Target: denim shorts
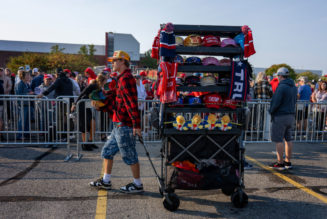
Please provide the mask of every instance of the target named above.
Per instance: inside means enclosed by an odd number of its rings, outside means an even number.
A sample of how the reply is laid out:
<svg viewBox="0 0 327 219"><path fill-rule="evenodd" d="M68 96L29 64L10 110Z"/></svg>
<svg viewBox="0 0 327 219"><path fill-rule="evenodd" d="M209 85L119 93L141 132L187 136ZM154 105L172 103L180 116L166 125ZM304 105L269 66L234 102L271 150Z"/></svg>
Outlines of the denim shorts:
<svg viewBox="0 0 327 219"><path fill-rule="evenodd" d="M125 126L121 127L118 127L115 123L111 134L108 138L107 142L105 143L101 153L102 158L112 160L117 152L120 151L123 161L128 165L132 165L138 163L138 155L135 147L136 145L136 140L134 135L133 137L133 128Z"/></svg>

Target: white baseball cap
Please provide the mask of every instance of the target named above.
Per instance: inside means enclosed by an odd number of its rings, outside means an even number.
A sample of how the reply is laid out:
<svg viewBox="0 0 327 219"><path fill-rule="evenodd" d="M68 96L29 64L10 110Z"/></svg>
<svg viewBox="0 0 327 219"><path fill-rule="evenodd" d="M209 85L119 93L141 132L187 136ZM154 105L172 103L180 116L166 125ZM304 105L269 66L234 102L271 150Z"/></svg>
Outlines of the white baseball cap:
<svg viewBox="0 0 327 219"><path fill-rule="evenodd" d="M289 75L289 71L286 67L282 67L278 69L276 75L279 76L288 76Z"/></svg>
<svg viewBox="0 0 327 219"><path fill-rule="evenodd" d="M32 72L39 72L38 68L33 68Z"/></svg>

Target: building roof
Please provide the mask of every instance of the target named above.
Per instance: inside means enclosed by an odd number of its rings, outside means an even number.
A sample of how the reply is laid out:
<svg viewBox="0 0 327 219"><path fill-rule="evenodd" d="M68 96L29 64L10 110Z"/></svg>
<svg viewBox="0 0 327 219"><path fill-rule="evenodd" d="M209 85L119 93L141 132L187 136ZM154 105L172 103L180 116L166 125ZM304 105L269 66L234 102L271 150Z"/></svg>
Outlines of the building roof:
<svg viewBox="0 0 327 219"><path fill-rule="evenodd" d="M63 43L41 42L19 41L0 40L0 51L22 52L31 52L48 53L51 51L51 47L57 45L60 47L58 48L64 48L63 53L72 54L78 54L79 51L81 47L88 44L73 44ZM96 49L95 54L95 55L99 55L104 56L105 54L105 46L103 45L94 45L95 49Z"/></svg>
<svg viewBox="0 0 327 219"><path fill-rule="evenodd" d="M109 32L108 33L108 38L109 36L108 43L111 44L113 41L113 46L108 44L108 55L111 56L115 50L122 50L126 52L130 55L131 59L131 61L139 61L140 59L140 44L135 38L132 34L117 33Z"/></svg>

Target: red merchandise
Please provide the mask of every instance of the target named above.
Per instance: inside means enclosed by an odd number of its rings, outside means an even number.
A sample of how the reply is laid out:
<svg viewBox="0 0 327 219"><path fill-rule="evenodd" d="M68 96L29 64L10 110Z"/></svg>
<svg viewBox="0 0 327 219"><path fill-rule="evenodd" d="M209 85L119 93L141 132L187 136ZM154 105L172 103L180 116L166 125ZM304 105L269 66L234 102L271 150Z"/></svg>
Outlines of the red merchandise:
<svg viewBox="0 0 327 219"><path fill-rule="evenodd" d="M111 73L111 69L108 67L106 67L106 69L105 67L103 71L110 73Z"/></svg>
<svg viewBox="0 0 327 219"><path fill-rule="evenodd" d="M152 100L154 98L154 94L152 90L148 90L147 92L146 90L147 95L146 100Z"/></svg>
<svg viewBox="0 0 327 219"><path fill-rule="evenodd" d="M151 57L155 59L159 60L159 53L160 39L160 35L161 29L160 29L154 39L151 52Z"/></svg>
<svg viewBox="0 0 327 219"><path fill-rule="evenodd" d="M224 99L223 104L224 107L228 107L232 109L236 109L237 107L237 102L235 100L229 99Z"/></svg>
<svg viewBox="0 0 327 219"><path fill-rule="evenodd" d="M142 71L138 74L141 76L147 76L147 73L144 71Z"/></svg>
<svg viewBox="0 0 327 219"><path fill-rule="evenodd" d="M273 78L270 82L270 84L272 88L273 93L274 93L278 86L279 82L278 78Z"/></svg>
<svg viewBox="0 0 327 219"><path fill-rule="evenodd" d="M88 79L88 83L89 85L91 81L96 79L97 76L96 75L93 70L89 67L87 69L86 67L85 74L86 72L89 76Z"/></svg>
<svg viewBox="0 0 327 219"><path fill-rule="evenodd" d="M253 42L252 30L246 25L245 24L242 28L242 31L244 35L244 57L246 58L256 53Z"/></svg>
<svg viewBox="0 0 327 219"><path fill-rule="evenodd" d="M67 73L71 73L71 70L67 69L64 69L63 72Z"/></svg>
<svg viewBox="0 0 327 219"><path fill-rule="evenodd" d="M219 36L207 35L206 37L205 35L202 42L203 46L209 47L214 46L220 46L221 42L220 38Z"/></svg>
<svg viewBox="0 0 327 219"><path fill-rule="evenodd" d="M221 106L223 100L222 99L220 95L216 93L210 93L212 94L208 94L203 97L203 102L205 103L206 107L210 108L214 108L219 109Z"/></svg>
<svg viewBox="0 0 327 219"><path fill-rule="evenodd" d="M178 63L162 62L161 61L160 65L163 75L159 85L160 102L165 103L177 102L176 81Z"/></svg>

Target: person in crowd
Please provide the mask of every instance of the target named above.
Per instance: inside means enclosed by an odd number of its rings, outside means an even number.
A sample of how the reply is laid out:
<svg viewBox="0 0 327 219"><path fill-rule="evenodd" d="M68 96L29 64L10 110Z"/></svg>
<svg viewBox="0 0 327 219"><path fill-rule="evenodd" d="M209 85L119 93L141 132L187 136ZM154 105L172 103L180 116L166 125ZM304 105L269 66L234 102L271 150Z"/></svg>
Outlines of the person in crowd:
<svg viewBox="0 0 327 219"><path fill-rule="evenodd" d="M144 86L141 80L142 80L142 77L140 75L136 75L135 77L136 81L137 91L137 95L139 100L145 100L146 98L146 91ZM144 109L144 103L139 103L139 105L138 106L140 111L143 111Z"/></svg>
<svg viewBox="0 0 327 219"><path fill-rule="evenodd" d="M20 79L24 71L24 69L23 71L24 67L20 67L18 71L17 72L17 76L16 74L15 81L14 90L16 90L16 87L18 83L19 83L21 79Z"/></svg>
<svg viewBox="0 0 327 219"><path fill-rule="evenodd" d="M298 92L297 97L298 95L298 100L300 100L297 105L297 129L300 130L301 130L300 133L302 132L303 135L307 134L304 131L304 129L305 131L307 126L308 110L308 104L304 103L302 103L303 101L308 102L310 101L312 93L310 86L306 83L308 83L308 78L304 76L300 76L298 80L299 87L298 88Z"/></svg>
<svg viewBox="0 0 327 219"><path fill-rule="evenodd" d="M314 110L316 114L316 129L323 132L326 121L326 114L327 106L326 108L327 100L327 82L323 81L322 80L319 84L318 90L317 90L312 94L312 98L314 103L319 103L315 106Z"/></svg>
<svg viewBox="0 0 327 219"><path fill-rule="evenodd" d="M146 100L153 100L154 96L153 90L151 88L152 82L149 80L145 80L142 82L145 88L146 94Z"/></svg>
<svg viewBox="0 0 327 219"><path fill-rule="evenodd" d="M52 85L53 81L53 76L50 74L47 74L43 75L43 83L37 87L35 88L34 92L37 96L38 95L42 93L46 90ZM48 99L55 99L55 92L54 90L50 92L47 96Z"/></svg>
<svg viewBox="0 0 327 219"><path fill-rule="evenodd" d="M279 82L278 78L276 74L273 74L273 78L270 82L270 84L272 88L273 94L275 92L278 86Z"/></svg>
<svg viewBox="0 0 327 219"><path fill-rule="evenodd" d="M110 59L113 63L113 71L120 73L117 79L117 87L115 101L116 104L113 110L113 117L114 127L109 137L102 150L102 156L104 160L104 176L97 180L90 183L91 186L99 188L111 189L111 176L113 164L113 159L116 153L120 151L124 162L130 166L134 179L133 182L126 185L120 188L120 192L133 193L143 192L143 185L140 176L140 167L136 148L136 142L135 135L141 136L141 131L140 116L138 108L138 103L136 82L129 68L130 64L130 57L125 51L115 51L113 55ZM96 109L99 109L96 102L91 102Z"/></svg>
<svg viewBox="0 0 327 219"><path fill-rule="evenodd" d="M53 124L54 112L53 114L54 105L49 102L37 102L36 106L37 106L41 113L38 115L40 123L40 129L45 131L47 126L48 127ZM37 95L41 94L51 86L53 82L53 76L50 74L44 74L43 77L43 83L34 89L34 93ZM55 92L53 89L46 97L49 99L55 99ZM52 134L49 134L49 138L50 136ZM51 133L50 128L49 131Z"/></svg>
<svg viewBox="0 0 327 219"><path fill-rule="evenodd" d="M57 78L53 84L40 94L35 97L40 98L44 96L46 96L53 91L55 91L55 98L63 96L71 96L67 98L69 98L69 105L73 102L73 98L70 98L73 94L73 84L69 78L67 76L65 72L63 72L62 68L57 68L56 71ZM58 113L56 114L57 118L56 119L62 121L56 125L58 125L57 129L60 131L67 131L68 129L68 123L69 121L71 125L70 128L71 130L73 125L72 123L68 118L70 108L71 107L66 104L58 102L60 103L56 105L56 110ZM66 134L61 134L60 137L64 138L68 135Z"/></svg>
<svg viewBox="0 0 327 219"><path fill-rule="evenodd" d="M80 91L83 91L87 86L86 81L86 77L85 77L81 75L77 75L76 78L76 80L80 88Z"/></svg>
<svg viewBox="0 0 327 219"><path fill-rule="evenodd" d="M144 82L142 81L147 79L147 72L145 71L141 71L139 74L139 75L141 78L141 82Z"/></svg>
<svg viewBox="0 0 327 219"><path fill-rule="evenodd" d="M273 94L272 88L268 81L267 82L267 77L265 73L263 72L259 72L256 78L254 88L254 95L255 99L271 99L271 98Z"/></svg>
<svg viewBox="0 0 327 219"><path fill-rule="evenodd" d="M3 119L4 107L3 100L0 100L0 131L3 131ZM4 90L3 81L4 80L0 79L0 95L4 95ZM4 141L5 140L1 133L0 134L0 141Z"/></svg>
<svg viewBox="0 0 327 219"><path fill-rule="evenodd" d="M15 84L15 74L11 72L12 71L8 68L6 68L5 71L5 75L11 79L11 89L10 94L14 94L15 92L14 88Z"/></svg>
<svg viewBox="0 0 327 219"><path fill-rule="evenodd" d="M69 77L73 85L73 96L79 96L81 92L78 82L75 79L76 77L75 73L70 71L70 73L68 73L68 77Z"/></svg>
<svg viewBox="0 0 327 219"><path fill-rule="evenodd" d="M254 88L255 83L253 79L251 77L250 81L249 86L250 84L249 93L249 99L251 100L255 99Z"/></svg>
<svg viewBox="0 0 327 219"><path fill-rule="evenodd" d="M95 80L97 76L96 75L94 71L93 71L91 67L87 67L89 68L86 68L84 74L85 72L85 76L89 79L87 79L87 85L88 85L93 81L91 80Z"/></svg>
<svg viewBox="0 0 327 219"><path fill-rule="evenodd" d="M67 76L65 72L63 72L61 68L57 68L56 70L57 78L53 84L46 90L41 93L42 94L37 95L38 98L42 98L43 96L47 96L48 94L54 90L55 92L55 97L62 96L73 96L73 85L71 81Z"/></svg>
<svg viewBox="0 0 327 219"><path fill-rule="evenodd" d="M19 116L18 129L19 133L17 135L17 139L19 140L23 139L22 133L21 133L23 129L22 125L24 125L24 131L27 132L29 131L30 125L29 115L31 115L31 104L27 101L22 101L22 104L18 103L19 111ZM22 71L20 75L20 82L17 84L15 94L18 95L32 95L34 94L30 86L30 82L31 78L30 73L25 71ZM28 137L28 133L24 133L24 138Z"/></svg>
<svg viewBox="0 0 327 219"><path fill-rule="evenodd" d="M294 127L295 121L295 111L297 99L297 89L295 86L294 81L289 78L289 70L284 67L280 67L276 73L279 81L279 84L272 98L269 111L271 115L272 119L271 134L271 140L276 143L277 161L270 165L270 167L278 170L291 169L292 167L291 160L293 144L292 141L292 136L291 132ZM285 160L283 160L284 144L285 139Z"/></svg>
<svg viewBox="0 0 327 219"><path fill-rule="evenodd" d="M39 69L37 68L33 68L31 72L30 71L31 77L32 81L35 77L39 75Z"/></svg>
<svg viewBox="0 0 327 219"><path fill-rule="evenodd" d="M86 135L87 131L88 132L90 133L89 137L89 141L92 142L93 140L95 128L95 120L92 116L92 112L90 108L86 108L85 106L85 102L81 102L79 105L78 113L79 117L79 129L82 133L82 138L83 142L87 142ZM99 74L96 79L97 80L94 80L84 89L75 102L72 106L71 109L72 112L75 111L76 107L78 101L82 99L89 99L89 95L95 90L100 89L102 89L103 85L107 82L106 78L103 74ZM94 144L82 144L82 149L90 151L94 148L99 148Z"/></svg>
<svg viewBox="0 0 327 219"><path fill-rule="evenodd" d="M265 73L260 71L257 75L255 82L254 89L253 87L254 93L254 99L263 100L267 100L272 98L273 93L272 88L268 81L267 82L267 77ZM263 138L266 140L270 139L269 138L269 134L270 124L271 118L269 113L267 107L262 107L258 108L255 108L255 112L257 112L253 116L257 115L257 126L259 130L263 130ZM264 105L267 106L269 105Z"/></svg>
<svg viewBox="0 0 327 219"><path fill-rule="evenodd" d="M311 89L311 92L314 93L316 84L316 81L314 80L312 80L309 85Z"/></svg>
<svg viewBox="0 0 327 219"><path fill-rule="evenodd" d="M12 86L12 82L10 77L9 77L5 74L5 70L2 68L0 68L0 80L4 81L3 82L4 94L7 95L11 93Z"/></svg>
<svg viewBox="0 0 327 219"><path fill-rule="evenodd" d="M35 88L41 85L42 84L44 80L44 76L45 72L42 70L38 71L40 70L38 68L34 68L33 71L33 73L34 71L36 75L33 79L31 85L32 91L35 91Z"/></svg>

